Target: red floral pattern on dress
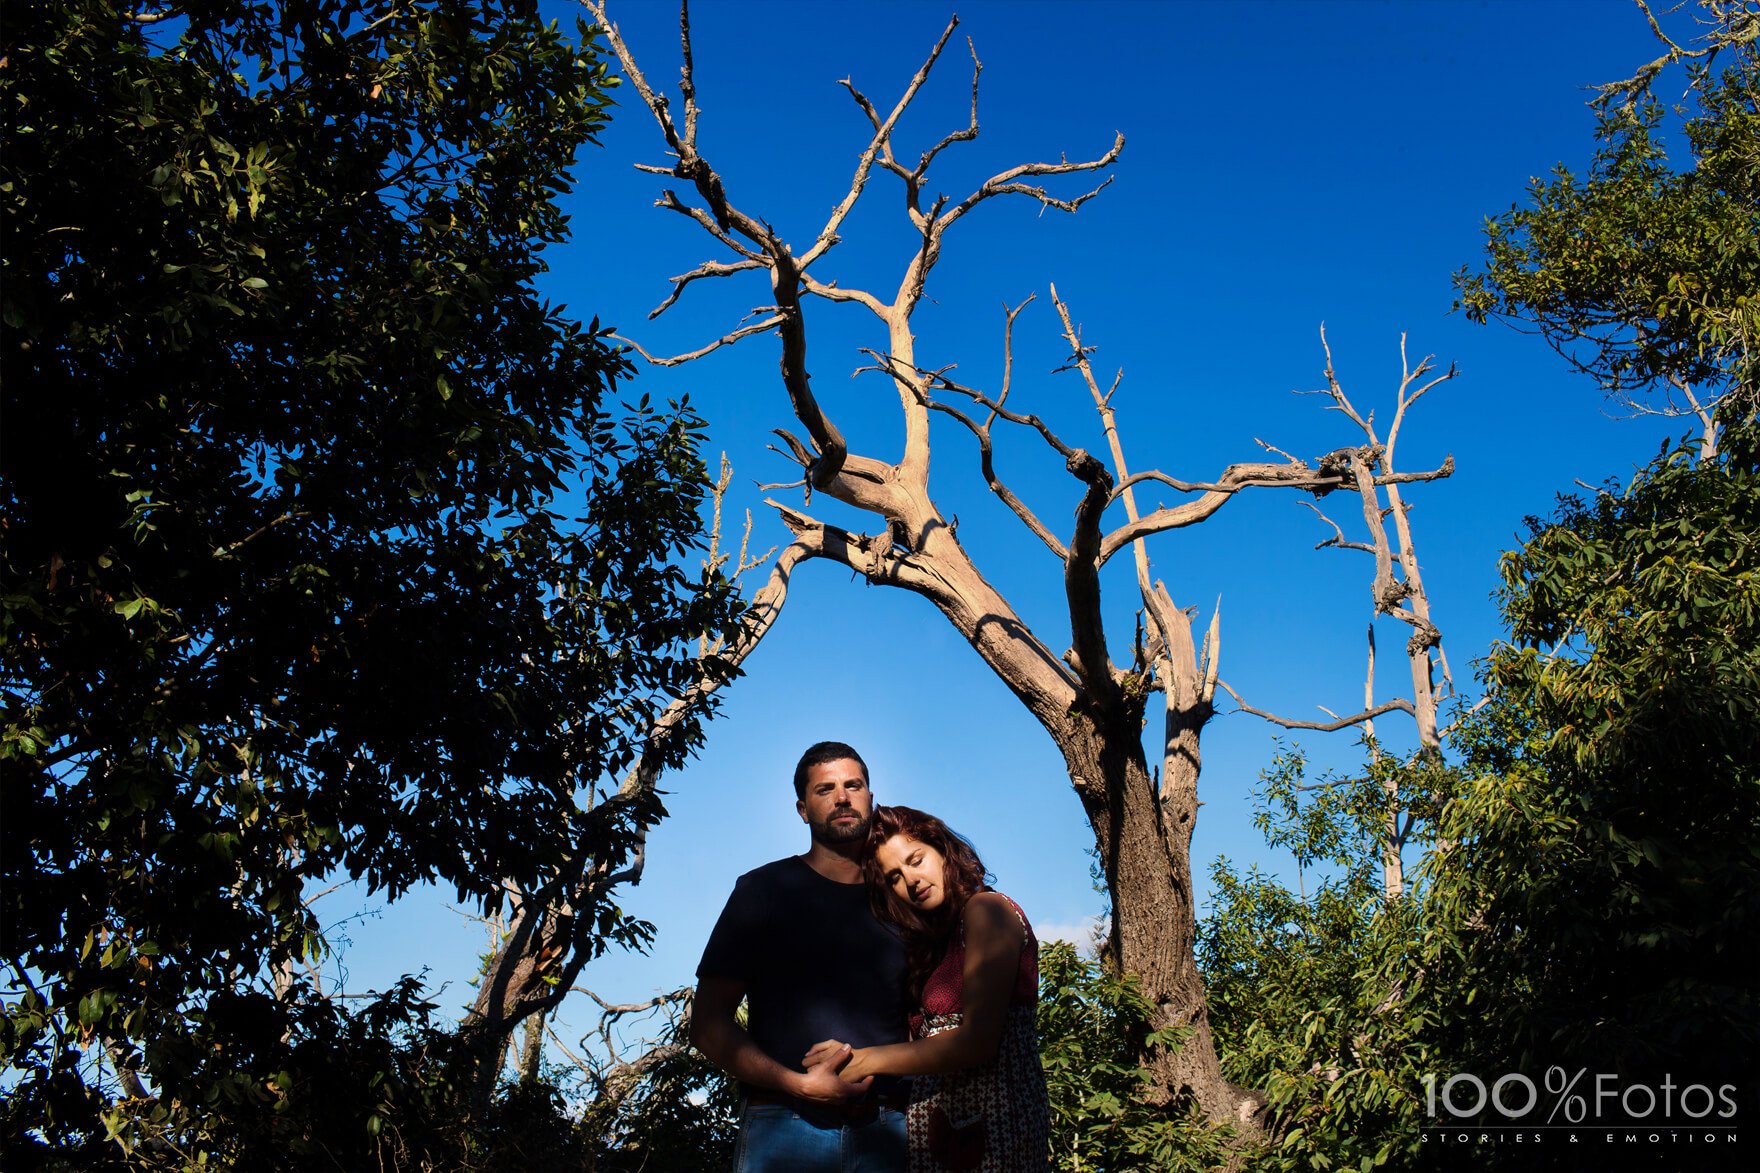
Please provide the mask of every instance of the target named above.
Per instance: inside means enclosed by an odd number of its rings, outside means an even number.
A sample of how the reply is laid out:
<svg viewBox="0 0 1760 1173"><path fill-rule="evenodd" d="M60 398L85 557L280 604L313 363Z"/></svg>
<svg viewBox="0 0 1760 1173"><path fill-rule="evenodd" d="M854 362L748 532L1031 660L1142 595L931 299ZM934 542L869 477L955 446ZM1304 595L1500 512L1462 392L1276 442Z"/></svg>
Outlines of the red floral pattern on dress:
<svg viewBox="0 0 1760 1173"><path fill-rule="evenodd" d="M1008 900L1027 934L997 1056L989 1062L954 1074L915 1076L907 1118L910 1173L1046 1173L1049 1167L1049 1116L1047 1091L1038 1052L1035 1024L1038 988L1038 943L1020 907ZM922 1011L912 1017L913 1038L925 1038L960 1026L965 945L962 924L951 947L925 984Z"/></svg>

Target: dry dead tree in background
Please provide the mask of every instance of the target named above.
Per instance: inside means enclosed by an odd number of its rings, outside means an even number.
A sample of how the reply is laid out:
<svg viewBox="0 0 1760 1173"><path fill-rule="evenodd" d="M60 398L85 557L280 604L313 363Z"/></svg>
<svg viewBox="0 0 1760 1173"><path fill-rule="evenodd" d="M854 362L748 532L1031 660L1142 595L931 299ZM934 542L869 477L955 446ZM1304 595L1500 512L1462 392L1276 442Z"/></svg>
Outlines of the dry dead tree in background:
<svg viewBox="0 0 1760 1173"><path fill-rule="evenodd" d="M800 509L770 500L794 536L791 554L840 562L873 583L914 591L939 609L1052 737L1093 830L1112 901L1111 951L1156 1006L1160 1026L1187 1030L1183 1047L1149 1057L1159 1086L1170 1099L1187 1096L1212 1120L1249 1127L1262 1098L1222 1078L1193 951L1196 920L1188 853L1197 810L1198 734L1212 713L1220 650L1220 627L1214 616L1200 656L1188 615L1150 575L1144 538L1204 521L1247 487L1282 487L1317 493L1358 486L1352 462L1312 467L1300 460L1231 464L1211 481L1187 482L1156 471L1128 472L1109 391L1102 392L1066 306L1052 294L1072 353L1066 368L1081 373L1099 412L1112 464L1062 440L1040 418L1008 407L1013 309L1005 314L1005 382L995 397L951 381L947 370L919 363L910 324L950 228L991 198L1018 195L1072 213L1110 182L1069 198L1052 195L1037 180L1108 170L1124 148L1123 135L1091 161L1023 164L1002 170L957 201L941 195L924 207L927 172L942 150L977 138L978 59L974 49L970 119L907 164L896 157L892 131L923 85L958 24L954 17L887 115L849 81L843 82L872 130L847 191L813 241L799 254L764 219L741 208L697 145L699 116L687 9L681 20L683 116L651 86L599 0L584 0L606 34L629 82L655 119L674 162L640 169L689 183L695 203L666 188L655 203L696 223L732 254L671 279L673 290L650 317L666 312L695 281L767 272L773 301L749 321L688 354L656 358L631 342L652 363L677 366L764 332L780 336L782 382L805 439L778 428L802 474L807 499ZM976 437L985 481L1049 552L1063 581L1071 631L1068 651L1061 656L1024 622L978 569L929 495L930 417L947 414ZM885 329L886 343L868 351L896 391L904 426L904 444L894 459L853 453L809 388L805 300L860 305ZM901 181L916 243L889 298L816 275L876 167ZM999 480L992 463L992 429L998 420L1031 428L1062 461L1078 498L1073 522L1062 537ZM1099 571L1128 546L1133 552L1144 624L1126 667L1115 664L1102 623ZM1159 785L1149 769L1141 740L1148 694L1159 690L1165 699ZM808 514L814 492L871 517L875 532L849 531ZM1176 506L1139 512L1133 488L1153 480L1192 498ZM1451 466L1413 475L1382 471L1363 458L1364 475L1372 488L1447 476ZM946 400L955 395L985 413L982 422ZM1109 529L1105 516L1120 503L1126 519Z"/></svg>
<svg viewBox="0 0 1760 1173"><path fill-rule="evenodd" d="M1409 516L1411 505L1402 499L1398 485L1408 479L1394 473L1394 451L1407 409L1433 388L1457 376L1456 367L1425 381L1435 369L1429 355L1414 368L1407 357L1405 336L1401 337L1402 378L1395 396L1395 413L1384 443L1375 432L1373 411L1364 417L1345 394L1334 368L1331 350L1322 327L1326 389L1312 393L1330 398L1327 409L1342 412L1364 433L1364 446L1340 449L1321 458L1320 466L1339 469L1358 493L1370 543L1347 541L1340 526L1312 503L1305 503L1335 534L1315 547L1363 551L1376 559L1371 586L1374 616L1391 616L1413 628L1406 647L1413 699L1397 698L1377 705L1374 700L1376 644L1373 622L1368 629L1368 652L1362 711L1342 718L1323 708L1334 720L1324 723L1288 719L1248 705L1224 680L1221 684L1242 710L1285 728L1330 732L1351 728L1363 729L1377 763L1383 754L1374 739L1374 718L1396 710L1413 716L1419 739L1419 764L1440 765L1441 742L1446 731L1439 728L1436 674L1440 670L1445 696L1453 693L1452 679L1417 561ZM1415 811L1402 805L1397 774L1387 771L1382 782L1386 804L1380 846L1385 900L1399 899L1405 888L1402 852L1417 817ZM1394 523L1394 541L1390 543L1387 531L1389 517ZM1452 472L1452 456L1439 472ZM1380 492L1384 486L1388 504L1383 508Z"/></svg>
<svg viewBox="0 0 1760 1173"><path fill-rule="evenodd" d="M586 859L574 872L556 876L541 889L529 893L508 882L508 911L493 937L493 953L479 982L477 997L463 1024L483 1039L483 1056L478 1065L472 1103L486 1108L503 1067L514 1030L525 1021L529 1044L568 994L592 952L586 947L595 926L574 915L577 908L591 908L616 885L639 883L645 864L645 827L638 824L633 848L621 866ZM652 796L673 743L688 732L722 684L733 677L782 612L794 567L810 553L798 542L782 549L737 632L699 640L696 680L655 717L639 757L615 792L592 812L606 819ZM751 516L749 510L737 555L721 553L724 502L733 474L725 454L712 492L713 516L706 570L724 573L733 584L768 560L773 551L750 557ZM537 1061L529 1045L521 1069Z"/></svg>

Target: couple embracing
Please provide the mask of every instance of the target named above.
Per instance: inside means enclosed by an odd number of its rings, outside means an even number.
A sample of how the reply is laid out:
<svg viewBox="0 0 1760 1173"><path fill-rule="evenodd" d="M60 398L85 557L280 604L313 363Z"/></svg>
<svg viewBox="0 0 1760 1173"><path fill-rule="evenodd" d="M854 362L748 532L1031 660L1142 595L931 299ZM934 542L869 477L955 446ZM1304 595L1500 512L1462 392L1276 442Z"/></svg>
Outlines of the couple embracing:
<svg viewBox="0 0 1760 1173"><path fill-rule="evenodd" d="M744 1101L735 1173L965 1173L1043 1173L1048 1167L1048 1102L1036 1044L1038 944L1018 905L985 885L986 870L970 845L934 817L906 807L874 807L866 766L853 747L823 741L805 752L794 774L798 813L811 830L810 850L742 875L704 950L692 1020L692 1043L740 1082ZM735 1016L742 997L748 1004L743 1026Z"/></svg>

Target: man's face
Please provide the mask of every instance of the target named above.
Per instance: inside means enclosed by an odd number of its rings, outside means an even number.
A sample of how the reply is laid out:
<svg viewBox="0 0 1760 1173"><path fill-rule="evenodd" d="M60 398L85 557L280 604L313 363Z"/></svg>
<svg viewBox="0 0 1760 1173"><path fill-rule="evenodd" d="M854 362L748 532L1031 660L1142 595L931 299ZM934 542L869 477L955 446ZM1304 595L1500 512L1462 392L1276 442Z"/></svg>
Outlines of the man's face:
<svg viewBox="0 0 1760 1173"><path fill-rule="evenodd" d="M797 804L797 809L816 841L829 845L842 845L864 838L868 832L872 814L872 798L863 767L853 759L838 759L809 767L804 796Z"/></svg>

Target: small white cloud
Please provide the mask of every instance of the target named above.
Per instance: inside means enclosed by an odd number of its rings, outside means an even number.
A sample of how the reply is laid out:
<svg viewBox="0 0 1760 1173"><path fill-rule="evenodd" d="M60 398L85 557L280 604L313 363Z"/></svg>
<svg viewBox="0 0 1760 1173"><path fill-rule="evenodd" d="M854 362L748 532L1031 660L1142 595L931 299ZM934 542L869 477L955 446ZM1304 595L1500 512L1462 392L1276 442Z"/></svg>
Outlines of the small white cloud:
<svg viewBox="0 0 1760 1173"><path fill-rule="evenodd" d="M1091 916L1075 924L1034 925L1034 932L1041 941L1061 941L1074 945L1086 955L1091 957L1097 954L1097 941L1103 940L1109 929L1107 918Z"/></svg>

